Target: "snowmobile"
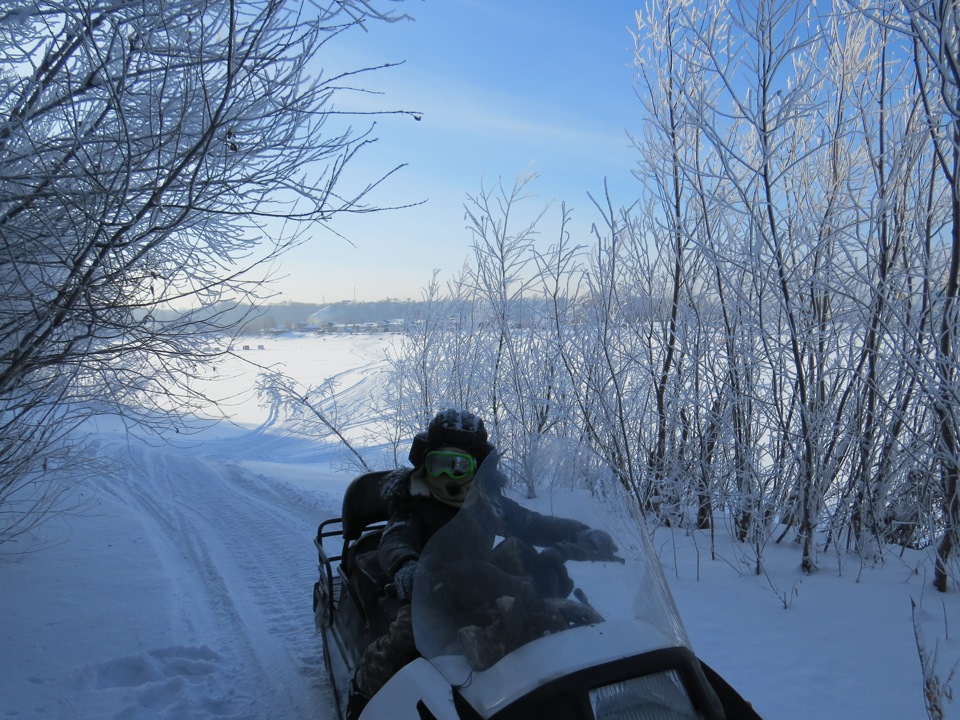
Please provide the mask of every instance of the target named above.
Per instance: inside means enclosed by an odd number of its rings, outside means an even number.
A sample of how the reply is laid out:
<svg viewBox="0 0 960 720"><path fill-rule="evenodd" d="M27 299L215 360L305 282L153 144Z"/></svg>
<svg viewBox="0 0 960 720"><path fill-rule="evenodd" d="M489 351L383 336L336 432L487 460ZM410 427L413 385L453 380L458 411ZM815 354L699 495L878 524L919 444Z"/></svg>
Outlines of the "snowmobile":
<svg viewBox="0 0 960 720"><path fill-rule="evenodd" d="M437 720L518 720L541 717L562 720L687 720L751 720L760 718L747 701L694 654L636 504L612 474L581 449L561 449L554 443L538 463L526 462L528 473L541 480L524 482L522 494L511 490L511 497L537 512L572 518L609 532L619 547L615 555L599 556L582 548L567 546L540 549L561 565L574 589L564 597L542 596L527 578L516 577L516 592L469 580L480 576L464 569L484 561L475 548L476 527L485 520L492 473L498 473L495 454L480 467L463 507L424 547L413 588L411 612L419 657L399 671L366 705L360 720L393 720L433 718ZM319 579L314 587L313 604L317 632L322 634L324 662L331 681L338 716L343 719L351 680L366 645L385 633L399 603L377 560L376 551L387 517L387 506L379 490L386 471L363 474L351 481L344 495L341 517L322 521L314 541L319 554Z"/></svg>

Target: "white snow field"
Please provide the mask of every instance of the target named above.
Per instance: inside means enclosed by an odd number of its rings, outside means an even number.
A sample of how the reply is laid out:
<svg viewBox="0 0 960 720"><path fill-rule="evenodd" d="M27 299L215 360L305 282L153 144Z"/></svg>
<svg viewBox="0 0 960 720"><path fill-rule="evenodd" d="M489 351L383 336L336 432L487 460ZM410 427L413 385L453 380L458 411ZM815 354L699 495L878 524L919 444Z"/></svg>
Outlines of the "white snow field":
<svg viewBox="0 0 960 720"><path fill-rule="evenodd" d="M263 425L267 413L256 406L252 372L240 372L227 383L240 394L233 413L237 426L220 425L166 444L128 438L118 423L99 422L95 435L102 455L123 462L124 471L83 484L74 495L83 505L52 520L29 536L0 547L0 718L191 718L334 718L310 605L317 564L312 541L319 520L338 514L342 491L353 474L335 444L285 435L280 425ZM709 534L658 529L654 540L695 650L747 697L767 720L822 718L912 720L926 717L910 599L918 603L924 640L955 699L946 705L947 718L960 719L960 599L956 590L941 596L930 587L929 552L890 553L883 564L863 568L857 556L834 550L820 556L820 572L802 576L799 548L789 543L766 545L766 575L754 576L748 554L718 527L716 559L711 559ZM386 336L359 335L321 338L274 338L251 341L250 356L266 364L283 360L288 372L311 384L339 374L345 389L360 381L374 382Z"/></svg>

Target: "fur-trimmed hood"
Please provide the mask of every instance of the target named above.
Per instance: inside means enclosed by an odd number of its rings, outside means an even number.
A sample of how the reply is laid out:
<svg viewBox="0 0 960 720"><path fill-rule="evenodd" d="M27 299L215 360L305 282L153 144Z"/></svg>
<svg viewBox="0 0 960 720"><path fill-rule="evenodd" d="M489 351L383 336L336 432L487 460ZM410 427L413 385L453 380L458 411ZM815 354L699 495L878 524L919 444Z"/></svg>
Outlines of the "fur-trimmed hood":
<svg viewBox="0 0 960 720"><path fill-rule="evenodd" d="M413 496L410 490L411 480L414 470L413 468L397 468L386 475L382 478L380 487L381 493L391 513L409 502Z"/></svg>

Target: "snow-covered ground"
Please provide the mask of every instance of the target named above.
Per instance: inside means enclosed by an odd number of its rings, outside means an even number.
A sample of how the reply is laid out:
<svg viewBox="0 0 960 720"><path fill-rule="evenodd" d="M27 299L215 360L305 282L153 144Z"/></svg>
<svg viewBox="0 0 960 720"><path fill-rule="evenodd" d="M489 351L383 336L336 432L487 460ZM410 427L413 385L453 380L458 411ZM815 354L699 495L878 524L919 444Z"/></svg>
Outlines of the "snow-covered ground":
<svg viewBox="0 0 960 720"><path fill-rule="evenodd" d="M286 436L278 426L262 427L266 413L257 407L251 372L241 372L228 381L239 394L233 413L238 426L221 425L166 445L131 439L107 422L99 425L96 438L102 455L124 463L124 472L90 482L77 490L80 510L57 517L30 536L0 549L0 718L332 718L331 695L323 673L320 639L314 635L310 602L316 567L312 538L319 520L339 513L340 497L350 475L336 446ZM919 719L926 717L911 607L916 601L924 638L944 681L953 670L952 688L960 690L960 598L955 591L942 596L931 589L926 553L890 554L882 565L862 567L856 556L834 551L820 556L820 572L802 576L797 546L767 544L765 575L752 574L750 557L718 530L716 559L712 559L709 534L659 529L654 540L695 650L749 699L765 718ZM289 373L311 384L341 374L345 386L371 376L386 340L379 336L252 340L250 356L267 365L282 359ZM956 691L946 717L960 719L960 692Z"/></svg>

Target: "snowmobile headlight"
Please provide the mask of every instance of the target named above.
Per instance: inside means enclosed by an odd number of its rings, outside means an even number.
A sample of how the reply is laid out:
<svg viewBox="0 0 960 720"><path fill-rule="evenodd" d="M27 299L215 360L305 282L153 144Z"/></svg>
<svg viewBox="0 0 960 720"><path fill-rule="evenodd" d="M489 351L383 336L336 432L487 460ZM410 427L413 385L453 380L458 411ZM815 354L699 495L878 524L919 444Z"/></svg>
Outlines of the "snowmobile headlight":
<svg viewBox="0 0 960 720"><path fill-rule="evenodd" d="M462 480L472 476L476 471L477 466L475 458L468 454L451 451L433 451L426 454L426 469L428 474L434 478L438 478L444 475L454 480Z"/></svg>
<svg viewBox="0 0 960 720"><path fill-rule="evenodd" d="M678 674L673 669L616 683L591 690L589 694L592 707L596 720L696 720L699 716Z"/></svg>

